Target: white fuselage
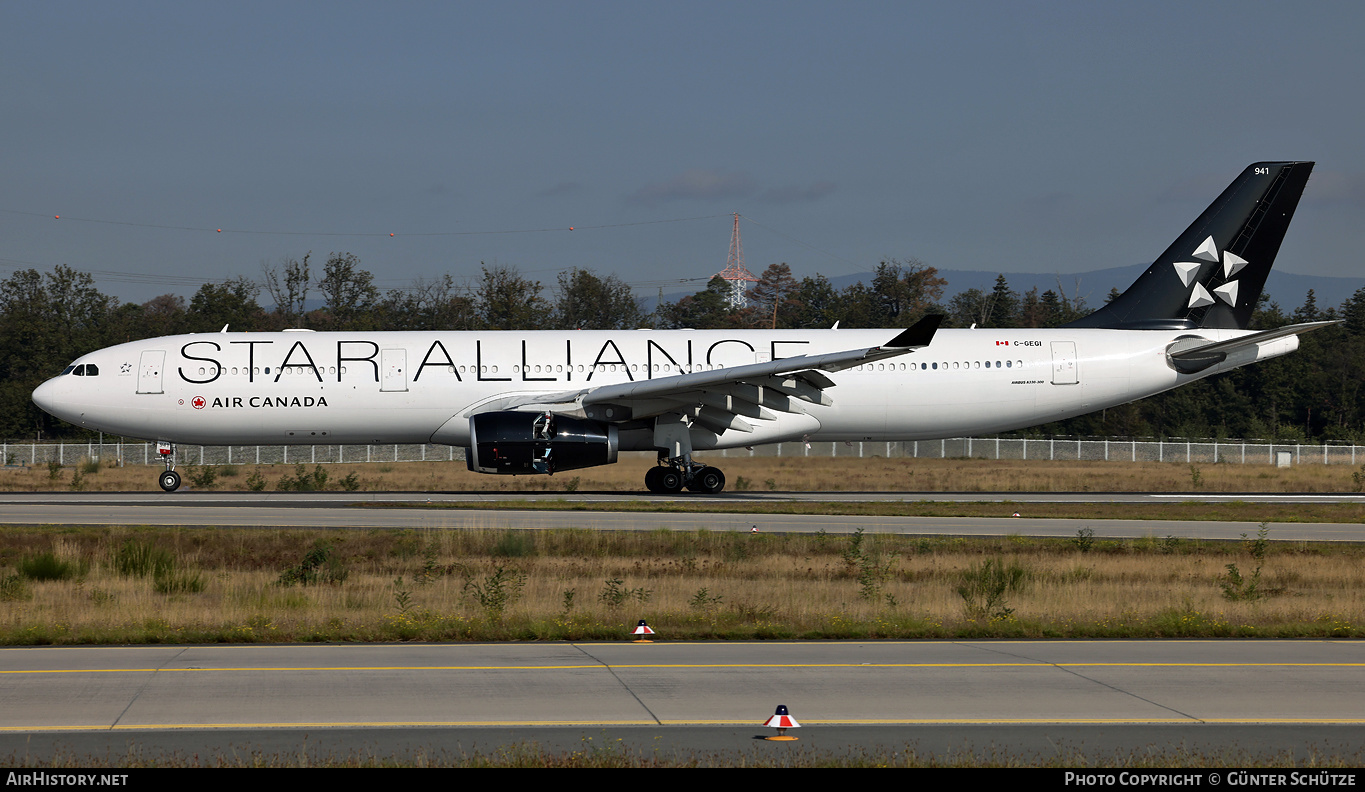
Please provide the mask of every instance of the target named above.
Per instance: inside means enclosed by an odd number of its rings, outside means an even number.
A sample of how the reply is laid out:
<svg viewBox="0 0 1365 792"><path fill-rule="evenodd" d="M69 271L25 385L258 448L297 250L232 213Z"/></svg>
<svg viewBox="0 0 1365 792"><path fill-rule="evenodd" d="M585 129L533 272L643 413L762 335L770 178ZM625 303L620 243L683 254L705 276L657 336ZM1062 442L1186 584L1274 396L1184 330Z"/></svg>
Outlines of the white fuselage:
<svg viewBox="0 0 1365 792"><path fill-rule="evenodd" d="M195 334L127 343L87 354L72 365L97 367L96 376L61 375L41 385L33 397L43 409L75 425L131 437L194 444L469 443L469 416L490 400L532 393L565 394L596 386L884 344L897 330L560 331L319 333L307 332ZM1195 335L1216 342L1248 334L1240 330L1148 331L1093 329L941 330L927 347L883 361L826 374L837 385L827 390L832 405L814 404L755 423L753 432L730 431L698 441L697 448L742 446L802 438L830 441L917 440L1000 432L1066 418L1142 398L1221 371L1295 350L1299 341L1293 336L1238 350L1224 362L1193 375L1179 374L1168 364L1165 350L1177 337ZM622 434L621 451L652 448L652 432Z"/></svg>

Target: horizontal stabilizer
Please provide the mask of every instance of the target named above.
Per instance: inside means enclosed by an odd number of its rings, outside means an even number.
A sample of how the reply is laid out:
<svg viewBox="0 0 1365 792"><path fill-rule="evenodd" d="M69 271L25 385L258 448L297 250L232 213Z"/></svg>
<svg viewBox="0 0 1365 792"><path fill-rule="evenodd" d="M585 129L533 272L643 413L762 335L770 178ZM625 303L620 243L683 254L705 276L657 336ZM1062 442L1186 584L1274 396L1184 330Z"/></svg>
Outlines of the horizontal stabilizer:
<svg viewBox="0 0 1365 792"><path fill-rule="evenodd" d="M1341 320L1332 320L1291 325L1248 335L1226 341L1209 343L1169 353L1174 359L1199 357L1216 352L1227 352L1240 348L1292 335L1298 335L1328 326L1341 323Z"/></svg>
<svg viewBox="0 0 1365 792"><path fill-rule="evenodd" d="M1222 362L1230 352L1287 337L1298 335L1332 325L1341 323L1341 319L1291 325L1246 335L1220 342L1208 342L1204 339L1192 337L1178 339L1167 348L1167 356L1172 366L1183 373L1196 373Z"/></svg>

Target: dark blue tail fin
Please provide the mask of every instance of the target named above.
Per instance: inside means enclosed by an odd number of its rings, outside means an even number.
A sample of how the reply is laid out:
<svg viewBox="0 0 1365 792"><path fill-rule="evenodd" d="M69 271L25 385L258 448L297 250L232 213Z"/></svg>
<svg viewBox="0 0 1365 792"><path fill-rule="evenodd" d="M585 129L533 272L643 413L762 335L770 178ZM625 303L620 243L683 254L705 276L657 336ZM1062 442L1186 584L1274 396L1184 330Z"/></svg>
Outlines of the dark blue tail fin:
<svg viewBox="0 0 1365 792"><path fill-rule="evenodd" d="M1087 316L1070 323L1068 327L1147 329L1246 328L1313 167L1314 162L1263 162L1249 166L1151 266L1119 297Z"/></svg>

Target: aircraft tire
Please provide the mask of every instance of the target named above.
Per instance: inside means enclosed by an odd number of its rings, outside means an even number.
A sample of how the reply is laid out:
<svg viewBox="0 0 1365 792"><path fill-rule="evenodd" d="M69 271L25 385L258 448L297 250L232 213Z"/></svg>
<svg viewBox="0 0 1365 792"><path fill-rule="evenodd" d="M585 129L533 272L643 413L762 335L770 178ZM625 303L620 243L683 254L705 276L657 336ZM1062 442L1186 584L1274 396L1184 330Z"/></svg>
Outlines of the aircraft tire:
<svg viewBox="0 0 1365 792"><path fill-rule="evenodd" d="M165 471L160 477L159 482L160 486L164 491L171 492L175 491L181 486L181 477L176 471Z"/></svg>
<svg viewBox="0 0 1365 792"><path fill-rule="evenodd" d="M665 493L676 493L682 491L684 484L684 480L681 472L670 468L658 468L663 472L659 475L658 480L660 488L658 492Z"/></svg>
<svg viewBox="0 0 1365 792"><path fill-rule="evenodd" d="M663 492L660 478L666 468L660 467L653 467L647 473L645 477L645 483L647 490L653 493L658 493Z"/></svg>
<svg viewBox="0 0 1365 792"><path fill-rule="evenodd" d="M695 475L691 488L694 491L709 494L717 494L723 490L726 482L724 473L719 469L712 467L705 467Z"/></svg>

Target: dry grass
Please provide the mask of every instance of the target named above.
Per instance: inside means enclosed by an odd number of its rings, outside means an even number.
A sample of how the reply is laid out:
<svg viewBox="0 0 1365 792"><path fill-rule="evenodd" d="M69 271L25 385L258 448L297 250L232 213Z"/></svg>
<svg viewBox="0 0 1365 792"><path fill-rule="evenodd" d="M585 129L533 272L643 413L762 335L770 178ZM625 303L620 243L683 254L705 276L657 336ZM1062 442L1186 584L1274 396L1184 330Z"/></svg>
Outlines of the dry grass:
<svg viewBox="0 0 1365 792"><path fill-rule="evenodd" d="M1281 469L1270 465L1101 462L999 461L975 459L915 459L796 457L729 457L698 455L726 471L728 491L1059 492L1120 491L1161 492L1354 492L1359 487L1353 475L1362 472L1352 466L1310 464ZM490 476L469 472L461 462L362 463L323 465L331 490L352 473L363 491L546 491L643 491L643 476L654 460L649 454L625 454L619 464L546 476ZM82 472L76 487L91 491L143 491L156 489L157 466L112 467L107 463L94 473ZM46 466L0 468L0 491L70 491L79 466L64 467L53 480ZM220 491L246 491L254 474L271 490L277 489L281 479L295 475L295 465L239 465L217 467L218 479L209 489ZM196 468L182 465L179 469L188 485Z"/></svg>
<svg viewBox="0 0 1365 792"><path fill-rule="evenodd" d="M1019 502L1004 498L973 501L893 500L884 501L708 500L652 500L647 497L628 501L583 501L555 498L528 500L473 500L425 503L398 499L357 504L365 508L408 508L441 510L590 511L672 513L844 515L848 516L1005 517L1018 514L1024 519L1049 519L1127 520L1153 522L1173 520L1204 520L1261 523L1365 523L1365 503L1268 503L1235 499L1212 500L1195 498L1154 502ZM931 496L911 494L911 498Z"/></svg>
<svg viewBox="0 0 1365 792"><path fill-rule="evenodd" d="M666 639L796 637L819 638L1358 636L1365 632L1365 549L1353 546L1274 546L1263 567L1260 600L1228 601L1218 582L1230 562L1249 576L1257 564L1243 545L1169 540L1097 541L1088 553L1071 541L1007 538L970 540L868 535L859 546L848 536L668 532L288 531L141 529L7 529L0 533L0 578L10 579L20 557L47 550L89 563L89 575L77 581L30 582L0 599L0 642L14 644L67 643L371 640L623 639L642 617ZM148 579L118 577L111 567L112 550L130 536L173 551L179 568L198 571L206 586L199 594L158 594ZM995 558L1023 569L1023 587L1007 595L1008 617L969 619L958 589L966 570ZM286 586L278 581L319 540L331 541L349 573L338 585ZM503 610L479 602L470 583L488 593L500 568L512 598Z"/></svg>

